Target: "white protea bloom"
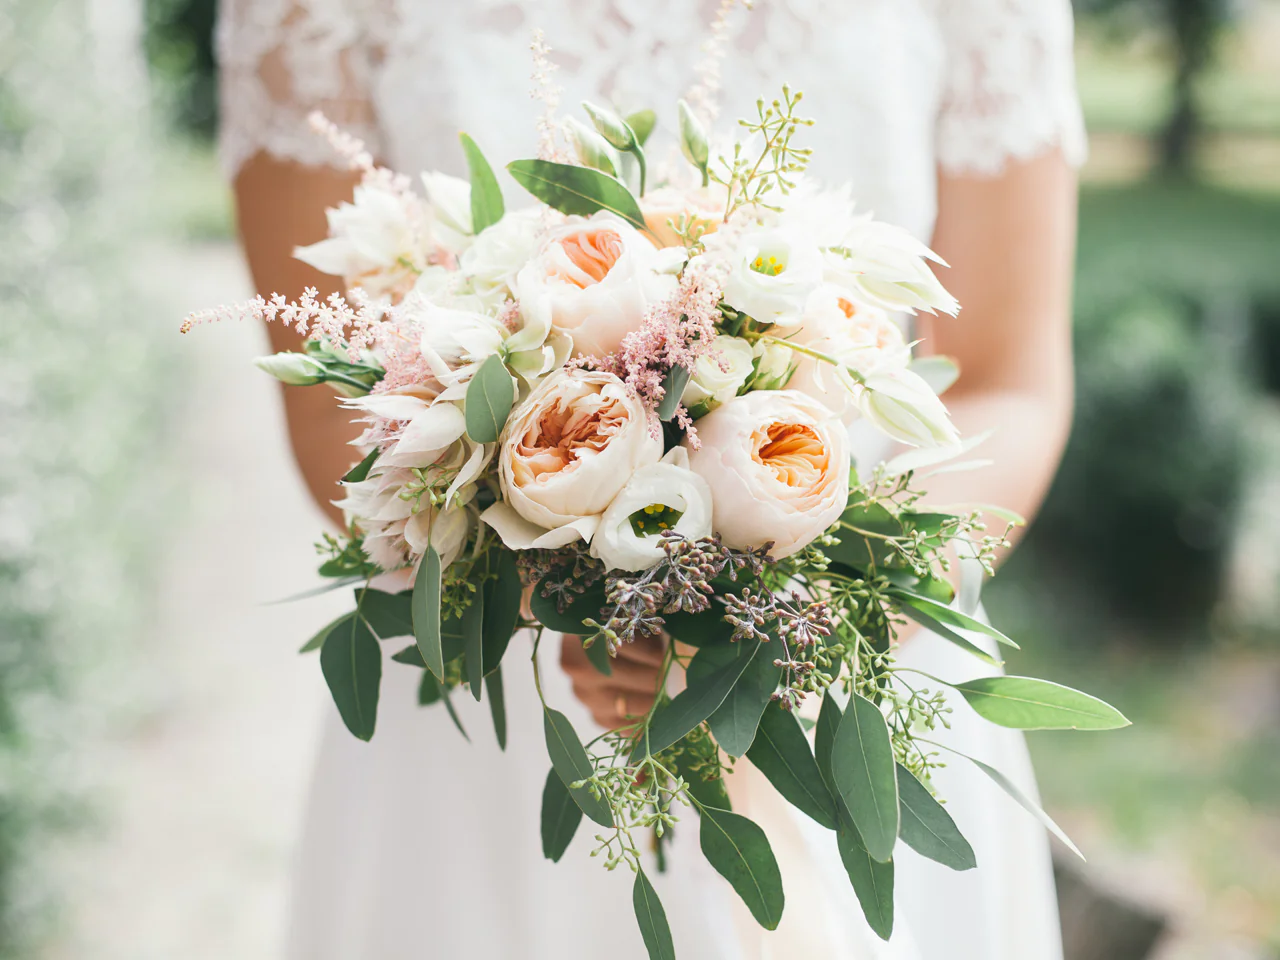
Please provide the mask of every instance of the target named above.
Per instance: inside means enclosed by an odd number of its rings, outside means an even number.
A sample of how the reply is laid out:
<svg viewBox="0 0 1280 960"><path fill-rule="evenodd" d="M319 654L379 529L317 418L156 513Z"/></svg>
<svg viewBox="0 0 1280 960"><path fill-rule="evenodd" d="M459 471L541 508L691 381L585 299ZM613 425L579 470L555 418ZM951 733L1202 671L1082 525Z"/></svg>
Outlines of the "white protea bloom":
<svg viewBox="0 0 1280 960"><path fill-rule="evenodd" d="M423 172L421 177L429 199L432 213L431 226L432 238L441 246L454 253L462 252L470 243L474 232L472 217L470 185L468 181L438 172Z"/></svg>
<svg viewBox="0 0 1280 960"><path fill-rule="evenodd" d="M670 529L692 541L708 537L712 531L712 492L706 481L689 469L687 451L682 447L675 447L658 463L639 468L604 512L591 543L591 554L603 561L610 570L639 571L653 566L663 559L662 535Z"/></svg>
<svg viewBox="0 0 1280 960"><path fill-rule="evenodd" d="M924 244L903 228L864 216L839 241L824 248L825 276L827 280L850 290L858 300L890 310L940 312L955 315L960 305L946 290L928 265L928 260L946 266L945 262Z"/></svg>
<svg viewBox="0 0 1280 960"><path fill-rule="evenodd" d="M411 209L412 198L368 183L354 187L353 201L327 210L329 237L317 243L297 248L292 252L296 258L324 273L342 277L348 287L360 287L373 297L388 295L396 299L414 285L421 256L415 246L414 222L421 212Z"/></svg>
<svg viewBox="0 0 1280 960"><path fill-rule="evenodd" d="M343 484L346 497L333 503L342 510L348 522L357 525L364 534L364 546L372 561L384 570L395 570L425 553L428 543L435 548L446 567L456 559L466 541L470 525L470 513L463 498L442 507L433 506L425 499L406 494L417 490L420 482L417 474L407 467L374 467L366 480Z"/></svg>
<svg viewBox="0 0 1280 960"><path fill-rule="evenodd" d="M889 436L915 446L944 446L959 443L959 435L944 405L922 377L906 368L879 372L865 378L857 395L860 412Z"/></svg>

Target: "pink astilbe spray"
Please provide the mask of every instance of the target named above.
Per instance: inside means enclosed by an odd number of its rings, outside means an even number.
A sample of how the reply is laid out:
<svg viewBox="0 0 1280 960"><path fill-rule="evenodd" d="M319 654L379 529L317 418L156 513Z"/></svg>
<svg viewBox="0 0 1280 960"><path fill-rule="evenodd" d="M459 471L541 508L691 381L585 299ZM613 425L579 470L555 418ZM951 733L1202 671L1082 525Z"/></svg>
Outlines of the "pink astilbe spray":
<svg viewBox="0 0 1280 960"><path fill-rule="evenodd" d="M705 275L690 272L685 275L675 295L649 309L639 329L625 335L617 352L599 360L585 358L578 364L612 372L623 380L650 409L656 409L665 395L663 382L670 370L678 365L692 372L698 360L710 350L716 333L715 324L718 318L719 286ZM698 443L692 420L681 404L675 414L676 423L686 431L695 450Z"/></svg>
<svg viewBox="0 0 1280 960"><path fill-rule="evenodd" d="M534 28L530 45L533 61L531 98L542 102L544 108L536 123L539 136L538 159L561 162L565 158L558 142L560 123L557 114L563 89L552 80L558 66L549 59L550 48L541 28Z"/></svg>
<svg viewBox="0 0 1280 960"><path fill-rule="evenodd" d="M385 312L383 304L370 300L360 288L353 288L346 297L334 292L321 301L316 287L307 287L298 301L288 301L282 294L273 294L269 300L260 295L248 301L190 313L179 328L184 334L199 324L228 320L279 321L309 340L327 339L336 344L345 344L352 360L359 359L361 352L382 342L391 329L383 323Z"/></svg>

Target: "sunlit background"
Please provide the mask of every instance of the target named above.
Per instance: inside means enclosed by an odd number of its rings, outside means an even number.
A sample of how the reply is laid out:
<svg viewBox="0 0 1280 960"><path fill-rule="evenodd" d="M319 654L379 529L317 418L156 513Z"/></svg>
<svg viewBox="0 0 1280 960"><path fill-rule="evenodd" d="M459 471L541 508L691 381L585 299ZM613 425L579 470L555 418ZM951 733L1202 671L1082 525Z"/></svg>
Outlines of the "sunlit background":
<svg viewBox="0 0 1280 960"><path fill-rule="evenodd" d="M294 657L296 645L335 612L341 596L276 607L266 603L311 585L311 544L321 526L286 456L273 387L247 363L263 346L261 330L234 326L177 335L186 310L244 296L249 290L212 144L216 107L209 38L214 2L210 0L0 0L0 629L0 956L118 960L250 960L278 956L288 868L325 695L319 669ZM1093 0L1078 5L1078 73L1093 146L1082 189L1076 308L1077 406L1074 437L1040 522L986 595L994 618L1025 645L1011 667L1079 685L1119 705L1135 723L1116 735L1031 735L1047 805L1091 856L1089 864L1062 864L1061 887L1069 960L1252 960L1280 957L1280 43L1280 4L1273 0Z"/></svg>

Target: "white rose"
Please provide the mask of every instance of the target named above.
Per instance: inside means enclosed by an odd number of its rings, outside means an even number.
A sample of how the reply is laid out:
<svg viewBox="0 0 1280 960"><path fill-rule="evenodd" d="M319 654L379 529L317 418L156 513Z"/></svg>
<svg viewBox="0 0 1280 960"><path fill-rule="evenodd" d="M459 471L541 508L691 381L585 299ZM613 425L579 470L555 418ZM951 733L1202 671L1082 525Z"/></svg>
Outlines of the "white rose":
<svg viewBox="0 0 1280 960"><path fill-rule="evenodd" d="M536 257L518 273L515 288L527 326L554 328L572 337L575 354L602 357L616 351L625 335L639 328L647 310L675 292L677 280L669 271L683 259L683 250L660 251L628 223L608 213L598 213L588 220L575 219L551 231Z"/></svg>
<svg viewBox="0 0 1280 960"><path fill-rule="evenodd" d="M675 447L660 462L642 467L635 472L604 513L591 544L591 554L600 559L612 570L638 571L649 568L663 559L662 534L669 528L691 540L709 537L712 531L712 493L706 482L688 468L688 455L683 447Z"/></svg>
<svg viewBox="0 0 1280 960"><path fill-rule="evenodd" d="M756 547L773 541L772 555L778 558L790 556L824 533L846 509L851 455L846 428L822 405L798 391L754 391L730 400L699 421L696 428L701 449L690 451L690 468L708 482L713 495L714 529L728 546L737 548Z"/></svg>
<svg viewBox="0 0 1280 960"><path fill-rule="evenodd" d="M504 500L487 509L482 517L512 549L561 546L579 538L590 541L602 514L637 469L660 461L663 443L641 401L614 374L576 369L554 373L536 387L507 421L499 453L498 468Z"/></svg>
<svg viewBox="0 0 1280 960"><path fill-rule="evenodd" d="M462 273L469 278L477 295L491 306L499 304L509 296L514 296L515 277L536 253L541 212L537 207L511 212L481 233L461 255L459 263Z"/></svg>
<svg viewBox="0 0 1280 960"><path fill-rule="evenodd" d="M748 342L740 338L718 334L709 348L696 362L693 376L683 392L681 401L687 409L693 410L703 406L707 410L732 398L752 373L753 361L753 348Z"/></svg>
<svg viewBox="0 0 1280 960"><path fill-rule="evenodd" d="M959 309L959 303L947 292L928 265L929 259L946 267L945 262L906 230L893 225L866 217L857 221L839 242L825 251L825 278L853 291L858 299L891 310L942 312L954 315Z"/></svg>
<svg viewBox="0 0 1280 960"><path fill-rule="evenodd" d="M881 308L860 303L841 288L824 284L810 297L801 326L788 340L822 353L866 376L878 372L905 368L911 360L910 349L898 324ZM814 397L848 422L857 415L856 388L851 378L830 363L796 352L797 369L788 386Z"/></svg>
<svg viewBox="0 0 1280 960"><path fill-rule="evenodd" d="M745 235L735 242L732 250L731 269L723 289L723 298L727 304L763 323L787 326L798 323L808 297L822 279L823 260L819 249L805 238L780 231L760 231Z"/></svg>
<svg viewBox="0 0 1280 960"><path fill-rule="evenodd" d="M359 286L374 297L388 295L396 299L413 286L416 274L411 265L419 260L414 244L413 220L415 215L405 197L374 186L360 185L355 187L352 201L327 210L329 237L317 243L293 249L294 257L324 273L342 277L348 287Z"/></svg>
<svg viewBox="0 0 1280 960"><path fill-rule="evenodd" d="M866 378L858 397L859 408L863 415L891 437L915 446L940 446L959 443L959 433L951 422L945 406L921 376L907 369L877 372Z"/></svg>

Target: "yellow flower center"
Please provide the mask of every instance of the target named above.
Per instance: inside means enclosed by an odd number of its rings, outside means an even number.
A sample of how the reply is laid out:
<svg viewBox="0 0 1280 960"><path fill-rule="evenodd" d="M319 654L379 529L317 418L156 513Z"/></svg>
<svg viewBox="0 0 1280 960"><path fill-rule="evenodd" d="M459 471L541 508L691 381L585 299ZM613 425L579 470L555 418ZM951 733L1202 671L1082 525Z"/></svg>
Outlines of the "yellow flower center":
<svg viewBox="0 0 1280 960"><path fill-rule="evenodd" d="M777 256L760 254L750 263L750 269L763 275L775 277L785 271L786 267L785 256L781 261Z"/></svg>
<svg viewBox="0 0 1280 960"><path fill-rule="evenodd" d="M629 519L633 530L638 536L656 535L674 527L684 513L663 504L651 504L632 514Z"/></svg>

